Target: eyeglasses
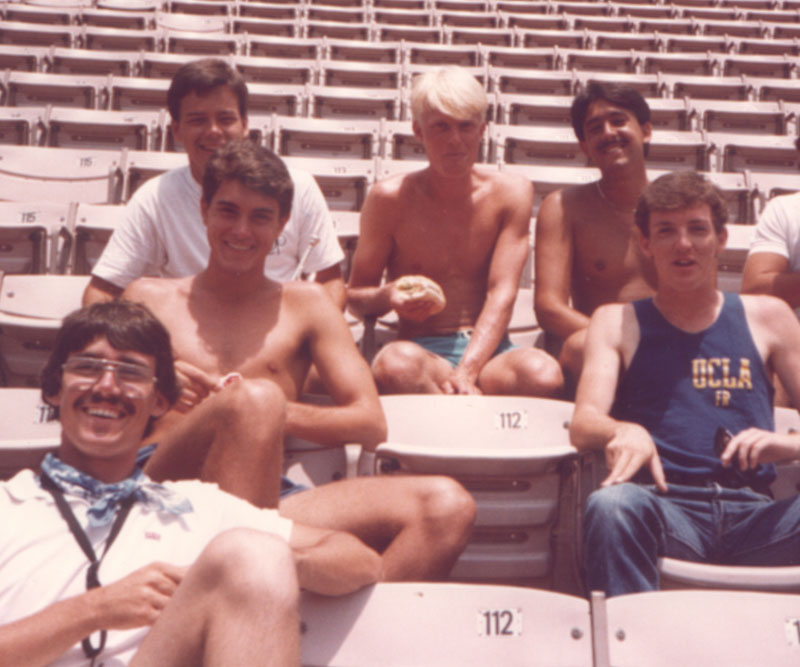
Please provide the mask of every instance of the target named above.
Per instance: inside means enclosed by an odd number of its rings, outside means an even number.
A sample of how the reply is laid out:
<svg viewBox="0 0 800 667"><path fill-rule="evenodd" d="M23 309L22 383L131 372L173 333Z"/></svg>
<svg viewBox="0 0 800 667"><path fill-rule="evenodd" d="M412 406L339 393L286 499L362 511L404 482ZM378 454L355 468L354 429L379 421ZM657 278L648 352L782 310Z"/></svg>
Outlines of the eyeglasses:
<svg viewBox="0 0 800 667"><path fill-rule="evenodd" d="M110 370L113 374L118 386L129 393L142 393L148 385L157 381L151 369L145 366L133 363L114 361L101 358L80 356L74 356L61 366L64 373L80 379L83 383L93 384L101 379L106 371Z"/></svg>

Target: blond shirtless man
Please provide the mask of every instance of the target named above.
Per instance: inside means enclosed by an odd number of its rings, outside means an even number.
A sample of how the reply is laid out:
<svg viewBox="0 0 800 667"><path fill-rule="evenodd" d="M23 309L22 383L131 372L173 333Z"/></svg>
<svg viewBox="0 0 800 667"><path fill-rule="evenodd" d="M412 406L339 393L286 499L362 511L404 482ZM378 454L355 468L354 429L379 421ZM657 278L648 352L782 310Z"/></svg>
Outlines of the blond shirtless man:
<svg viewBox="0 0 800 667"><path fill-rule="evenodd" d="M463 68L451 67L431 71L416 78L411 95L414 134L424 143L429 165L423 170L391 177L373 186L362 209L360 234L348 289L348 306L359 315L380 315L394 308L399 317L399 340L386 345L373 361L373 372L380 390L387 393L477 393L552 396L561 390L563 379L557 361L541 350L513 348L506 335L526 254L533 193L531 182L521 177L475 168L478 147L486 125L487 98L481 85ZM408 298L399 279L420 273L439 284L447 304L437 313L436 301ZM385 268L388 280L380 284Z"/></svg>
<svg viewBox="0 0 800 667"><path fill-rule="evenodd" d="M634 211L640 194L647 183L645 158L651 135L650 111L646 102L635 89L617 85L592 82L574 100L571 110L572 124L582 150L592 164L600 169L601 180L557 190L546 197L538 212L535 237L535 289L534 306L538 322L555 341L554 348L562 341L559 360L573 380L577 380L583 361L583 350L589 317L599 305L614 302L625 302L652 295L654 275L650 263L640 251L635 230Z"/></svg>
<svg viewBox="0 0 800 667"><path fill-rule="evenodd" d="M142 278L129 285L123 297L147 304L169 329L183 386L180 407L160 419L150 440L158 444L146 470L156 479L195 477L217 480L224 489L262 505L278 504L282 440L272 406L279 403L270 391L281 391L288 401L285 417L285 433L331 446L357 441L370 450L386 437L385 422L369 368L359 354L340 311L319 284L295 282L281 284L264 276L263 263L289 215L293 188L291 178L279 157L247 141L234 141L219 150L209 159L204 176L201 208L210 247L209 266L195 276L174 279ZM339 526L382 552L386 579L444 577L465 544L474 519L474 504L469 494L454 481L438 477L380 478L346 480L311 489L283 488L278 506L281 514L298 521L304 516L312 526ZM310 364L314 363L335 404L322 406L297 402Z"/></svg>

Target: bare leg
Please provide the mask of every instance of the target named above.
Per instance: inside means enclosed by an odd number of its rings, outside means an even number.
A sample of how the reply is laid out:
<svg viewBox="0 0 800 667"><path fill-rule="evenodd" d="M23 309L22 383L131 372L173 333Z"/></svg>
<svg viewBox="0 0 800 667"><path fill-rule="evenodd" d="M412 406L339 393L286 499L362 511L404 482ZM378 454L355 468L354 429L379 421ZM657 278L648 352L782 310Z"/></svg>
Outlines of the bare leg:
<svg viewBox="0 0 800 667"><path fill-rule="evenodd" d="M583 364L587 329L580 329L569 336L564 342L559 355L559 361L564 370L569 374L573 384L577 385L577 381L579 380Z"/></svg>
<svg viewBox="0 0 800 667"><path fill-rule="evenodd" d="M247 500L260 507L277 507L283 452L283 431L286 402L282 390L272 382L264 380L244 380L233 383L206 399L186 415L169 414L149 440L160 443L146 467L147 472L154 480L197 478L218 483L222 489Z"/></svg>
<svg viewBox="0 0 800 667"><path fill-rule="evenodd" d="M477 383L482 392L489 395L511 395L549 397L560 395L564 385L564 378L558 362L545 351L535 348L517 348L505 352L491 359L480 372Z"/></svg>
<svg viewBox="0 0 800 667"><path fill-rule="evenodd" d="M382 553L386 580L420 580L445 578L467 543L475 518L475 505L471 495L452 479L438 476L403 476L399 475L345 480L325 485L287 497L280 502L279 509L282 515L307 525L349 532Z"/></svg>
<svg viewBox="0 0 800 667"><path fill-rule="evenodd" d="M373 374L380 392L384 394L403 393L443 393L441 387L443 383L452 371L451 365L444 359L409 341L394 341L384 346L375 358L372 364Z"/></svg>
<svg viewBox="0 0 800 667"><path fill-rule="evenodd" d="M235 529L220 535L209 544L188 572L161 615L145 638L131 663L132 667L161 667L195 665L228 667L238 665L297 666L300 656L298 601L299 590L290 549L284 541L268 534L247 529Z"/></svg>

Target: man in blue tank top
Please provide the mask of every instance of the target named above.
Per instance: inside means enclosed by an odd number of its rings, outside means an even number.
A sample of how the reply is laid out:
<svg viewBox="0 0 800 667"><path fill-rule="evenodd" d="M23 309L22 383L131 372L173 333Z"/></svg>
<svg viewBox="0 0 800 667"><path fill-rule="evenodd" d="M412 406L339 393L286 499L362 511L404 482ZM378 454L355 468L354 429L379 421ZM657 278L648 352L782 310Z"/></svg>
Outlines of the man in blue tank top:
<svg viewBox="0 0 800 667"><path fill-rule="evenodd" d="M726 206L720 194L701 174L677 171L658 178L644 190L635 213L642 249L655 265L659 285L653 298L632 303L602 305L592 316L588 332L585 366L580 380L570 432L573 443L580 449L603 449L609 474L588 500L584 528L587 590L603 590L608 596L659 588L657 560L663 556L693 561L743 565L787 565L800 563L800 497L774 502L767 491L775 475L773 462L800 458L800 434L781 435L774 433L771 374L774 369L795 401L800 398L800 325L786 303L774 297L724 294L716 289L717 260L726 240Z"/></svg>

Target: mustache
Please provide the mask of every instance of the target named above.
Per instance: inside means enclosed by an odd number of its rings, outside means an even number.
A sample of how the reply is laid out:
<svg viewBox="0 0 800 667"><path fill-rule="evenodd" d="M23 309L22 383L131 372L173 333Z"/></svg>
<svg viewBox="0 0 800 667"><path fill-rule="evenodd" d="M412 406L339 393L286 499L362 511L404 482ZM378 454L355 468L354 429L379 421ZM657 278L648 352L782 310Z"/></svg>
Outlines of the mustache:
<svg viewBox="0 0 800 667"><path fill-rule="evenodd" d="M613 146L623 146L624 142L618 138L611 138L613 139L608 139L598 144L598 148L602 150L608 147Z"/></svg>

